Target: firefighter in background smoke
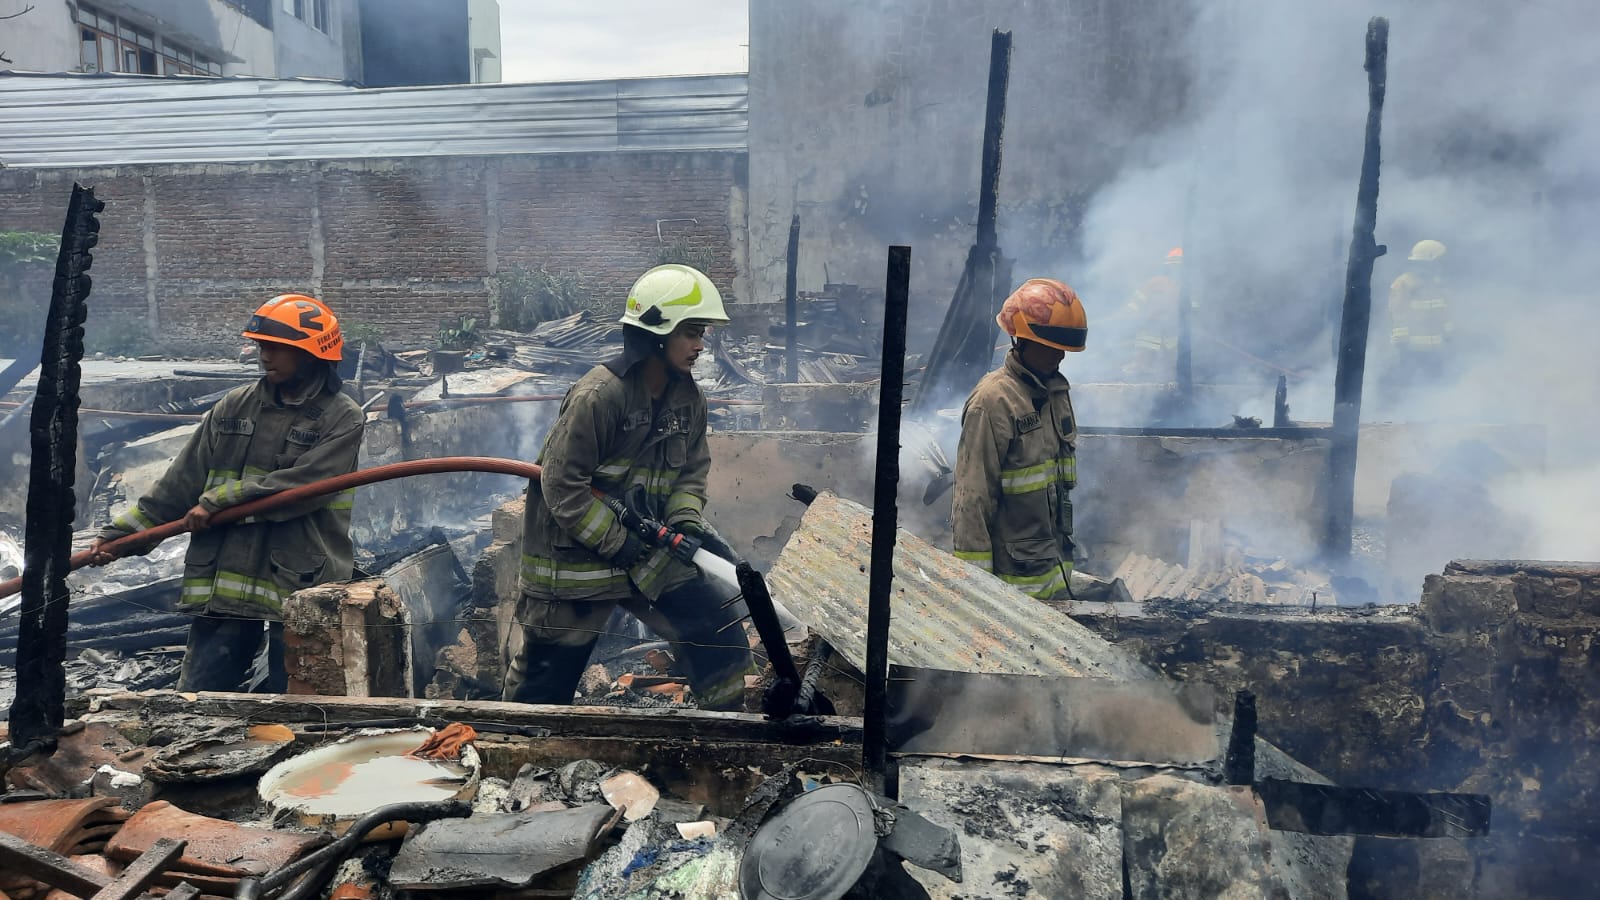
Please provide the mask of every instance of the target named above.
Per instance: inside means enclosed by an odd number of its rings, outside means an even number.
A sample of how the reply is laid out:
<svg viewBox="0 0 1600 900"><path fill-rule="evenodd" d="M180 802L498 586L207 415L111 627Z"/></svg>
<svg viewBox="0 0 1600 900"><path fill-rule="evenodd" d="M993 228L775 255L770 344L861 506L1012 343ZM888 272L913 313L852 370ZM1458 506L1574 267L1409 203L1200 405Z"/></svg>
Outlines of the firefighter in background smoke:
<svg viewBox="0 0 1600 900"><path fill-rule="evenodd" d="M1165 383L1175 380L1179 330L1180 279L1182 275L1183 249L1175 246L1166 255L1162 263L1162 271L1143 282L1135 292L1123 312L1122 318L1132 323L1134 334L1133 350L1123 368L1123 375L1131 381L1151 383Z"/></svg>
<svg viewBox="0 0 1600 900"><path fill-rule="evenodd" d="M672 558L664 548L648 546L590 491L593 487L612 497L643 496L646 516L704 540L706 548L725 547L703 518L710 458L707 442L707 405L691 375L707 326L729 322L718 290L706 275L686 265L662 265L648 271L631 287L623 317L624 353L590 371L569 390L541 453L542 479L531 485L526 505L521 594L505 654L509 664L503 699L527 703L570 704L592 649L618 603L674 645L701 708L741 709L745 675L754 672L736 586L727 586Z"/></svg>
<svg viewBox="0 0 1600 900"><path fill-rule="evenodd" d="M258 343L264 378L229 392L210 411L153 489L104 528L90 548L96 565L111 561L101 543L181 518L191 532L178 608L196 615L189 632L179 690L239 691L247 687L264 640L267 646L266 692L282 693L287 689L282 620L283 603L294 591L353 576L353 549L350 533L353 490L312 498L216 528L209 527L210 517L220 510L279 491L350 473L356 468L365 419L358 405L342 392L336 364L342 357L343 342L337 319L327 306L310 296L291 294L275 297L257 310L242 334Z"/></svg>
<svg viewBox="0 0 1600 900"><path fill-rule="evenodd" d="M1066 351L1083 351L1087 332L1085 311L1074 290L1058 280L1037 278L1025 282L1006 300L996 320L1014 344L1000 368L981 379L963 408L961 435L957 451L953 505L954 545L956 556L991 571L1002 580L1043 601L1070 597L1069 577L1073 562L1071 489L1076 485L1075 451L1076 429L1068 381L1057 371Z"/></svg>
<svg viewBox="0 0 1600 900"><path fill-rule="evenodd" d="M1389 291L1390 358L1385 375L1385 399L1392 401L1408 390L1439 382L1448 368L1453 322L1445 294L1441 261L1448 249L1437 240L1421 240L1415 244L1408 258L1407 270L1394 280Z"/></svg>

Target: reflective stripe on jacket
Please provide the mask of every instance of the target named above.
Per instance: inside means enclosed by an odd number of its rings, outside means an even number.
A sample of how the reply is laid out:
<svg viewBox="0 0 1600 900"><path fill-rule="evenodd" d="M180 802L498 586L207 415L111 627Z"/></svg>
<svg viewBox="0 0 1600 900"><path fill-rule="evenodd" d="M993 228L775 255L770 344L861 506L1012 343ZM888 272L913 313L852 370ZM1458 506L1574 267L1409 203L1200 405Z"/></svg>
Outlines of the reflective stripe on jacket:
<svg viewBox="0 0 1600 900"><path fill-rule="evenodd" d="M691 378L671 377L659 404L649 396L639 365L618 374L609 365L593 368L569 390L541 453L542 479L530 489L525 515L522 592L530 597L552 600L598 600L627 598L635 588L651 599L698 576L694 569L672 560L663 550L654 550L630 570L615 568L606 561L622 547L627 533L613 512L590 493L591 486L619 498L636 485L643 488L650 515L672 526L702 519L710 461L705 400Z"/></svg>
<svg viewBox="0 0 1600 900"><path fill-rule="evenodd" d="M1413 272L1407 272L1395 279L1390 288L1388 307L1391 327L1390 340L1393 348L1429 354L1442 348L1453 333L1453 324L1448 305L1437 282L1427 280Z"/></svg>
<svg viewBox="0 0 1600 900"><path fill-rule="evenodd" d="M343 394L325 391L321 379L310 385L305 398L282 397L263 379L227 393L203 418L201 424L151 491L99 533L107 540L183 517L196 504L212 512L272 493L354 471L364 428L364 414L355 402ZM276 620L281 619L283 602L296 590L350 577L354 568L350 530L353 490L314 498L191 535L180 596L183 611Z"/></svg>
<svg viewBox="0 0 1600 900"><path fill-rule="evenodd" d="M963 408L961 436L957 451L953 505L955 555L995 573L1002 580L1041 600L1067 595L1067 578L1072 566L1072 515L1069 491L1076 483L1076 427L1067 380L1057 372L1042 381L1023 366L1015 349L1006 356L1003 367L983 377Z"/></svg>

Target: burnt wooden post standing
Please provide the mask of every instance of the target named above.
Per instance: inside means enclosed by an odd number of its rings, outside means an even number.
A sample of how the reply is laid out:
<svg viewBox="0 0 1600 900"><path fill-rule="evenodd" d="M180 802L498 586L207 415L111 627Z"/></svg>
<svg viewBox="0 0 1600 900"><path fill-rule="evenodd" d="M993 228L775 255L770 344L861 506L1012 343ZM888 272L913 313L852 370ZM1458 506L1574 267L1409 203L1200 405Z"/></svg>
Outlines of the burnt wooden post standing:
<svg viewBox="0 0 1600 900"><path fill-rule="evenodd" d="M800 231L800 218L796 212L792 219L788 240L786 260L785 313L786 319L785 382L792 384L798 382L797 333L797 273Z"/></svg>
<svg viewBox="0 0 1600 900"><path fill-rule="evenodd" d="M1371 310L1371 280L1375 260L1387 251L1374 238L1379 187L1381 118L1386 86L1387 20L1377 16L1369 21L1366 43L1366 70L1368 74L1369 104L1353 234L1349 252L1337 364L1329 475L1330 483L1328 520L1323 543L1324 554L1331 561L1347 559L1351 549L1355 478L1364 369Z"/></svg>
<svg viewBox="0 0 1600 900"><path fill-rule="evenodd" d="M65 681L64 670L69 594L65 579L70 570L71 544L75 506L74 485L83 330L91 284L88 272L100 225L94 215L105 207L90 190L75 184L62 234L45 334L36 397L31 416L31 470L26 508L25 553L18 640L16 696L10 710L11 742L20 751L52 744L64 718Z"/></svg>
<svg viewBox="0 0 1600 900"><path fill-rule="evenodd" d="M894 550L896 541L900 440L911 248L906 246L891 246L888 253L883 350L880 389L880 405L873 507L869 583L863 736L864 765L880 793L885 791L888 654Z"/></svg>
<svg viewBox="0 0 1600 900"><path fill-rule="evenodd" d="M988 369L995 342L995 318L999 306L1010 289L1010 262L1002 259L997 237L998 190L1011 50L1011 32L994 31L992 37L975 243L970 249L957 289L941 325L912 404L913 414L925 414L951 399L963 399Z"/></svg>

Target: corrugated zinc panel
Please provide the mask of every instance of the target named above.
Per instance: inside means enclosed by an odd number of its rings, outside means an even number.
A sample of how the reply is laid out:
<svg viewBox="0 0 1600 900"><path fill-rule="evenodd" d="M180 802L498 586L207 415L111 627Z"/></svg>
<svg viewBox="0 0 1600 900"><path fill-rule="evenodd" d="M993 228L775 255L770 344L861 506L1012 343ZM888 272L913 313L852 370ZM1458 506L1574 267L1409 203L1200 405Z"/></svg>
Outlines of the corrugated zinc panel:
<svg viewBox="0 0 1600 900"><path fill-rule="evenodd" d="M0 163L12 167L51 167L125 164L578 152L614 150L744 150L749 106L745 75L699 76L545 84L472 85L369 89L309 80L214 79L0 73Z"/></svg>
<svg viewBox="0 0 1600 900"><path fill-rule="evenodd" d="M901 665L972 672L1139 679L1157 677L1134 658L1060 612L1029 597L994 577L902 529L896 537L889 661ZM813 501L767 578L774 597L860 669L864 669L871 530L871 511L855 503L824 492Z"/></svg>

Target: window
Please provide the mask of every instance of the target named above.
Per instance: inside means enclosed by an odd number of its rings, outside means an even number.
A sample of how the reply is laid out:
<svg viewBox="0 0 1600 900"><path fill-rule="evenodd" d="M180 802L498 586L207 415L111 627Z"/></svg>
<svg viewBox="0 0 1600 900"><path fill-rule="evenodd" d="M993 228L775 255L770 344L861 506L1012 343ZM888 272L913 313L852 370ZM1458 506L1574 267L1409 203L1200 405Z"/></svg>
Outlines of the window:
<svg viewBox="0 0 1600 900"><path fill-rule="evenodd" d="M329 0L281 0L281 7L284 12L297 18L319 31L327 33L330 25L329 12Z"/></svg>
<svg viewBox="0 0 1600 900"><path fill-rule="evenodd" d="M114 72L170 75L185 74L222 75L222 68L220 63L181 45L174 44L125 20L103 14L86 5L80 4L78 14L80 29L80 66L84 72Z"/></svg>

